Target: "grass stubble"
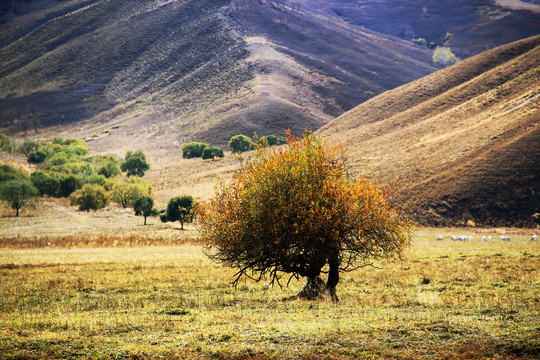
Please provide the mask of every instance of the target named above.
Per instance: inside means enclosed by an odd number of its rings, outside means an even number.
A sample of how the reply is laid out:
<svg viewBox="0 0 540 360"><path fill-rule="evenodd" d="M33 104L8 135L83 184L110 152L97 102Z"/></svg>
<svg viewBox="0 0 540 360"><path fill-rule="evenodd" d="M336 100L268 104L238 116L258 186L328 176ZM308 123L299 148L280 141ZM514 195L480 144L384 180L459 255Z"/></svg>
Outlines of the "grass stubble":
<svg viewBox="0 0 540 360"><path fill-rule="evenodd" d="M245 280L235 290L230 284L234 270L208 261L198 245L123 247L44 247L17 249L12 246L0 248L0 359L76 358L81 359L143 359L166 358L223 359L339 359L366 358L497 359L538 358L540 351L540 246L523 235L513 237L513 243L435 241L433 236L420 230L403 261L384 262L343 275L338 290L341 301L333 304L328 298L318 301L282 300L300 291L303 281L293 281L283 289Z"/></svg>

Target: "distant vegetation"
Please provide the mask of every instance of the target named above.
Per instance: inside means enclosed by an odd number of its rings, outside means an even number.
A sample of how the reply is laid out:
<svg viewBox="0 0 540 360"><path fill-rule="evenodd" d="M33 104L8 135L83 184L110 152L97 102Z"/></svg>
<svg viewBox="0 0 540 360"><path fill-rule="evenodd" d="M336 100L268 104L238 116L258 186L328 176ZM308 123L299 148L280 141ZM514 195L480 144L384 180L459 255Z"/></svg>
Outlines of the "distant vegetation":
<svg viewBox="0 0 540 360"><path fill-rule="evenodd" d="M150 167L146 160L145 154L141 151L128 151L124 159L121 163L116 157L108 155L98 155L87 157L89 149L85 142L79 139L64 139L56 136L50 143L43 144L32 140L27 140L20 144L11 141L9 137L4 134L0 134L0 144L3 151L12 153L17 152L27 155L27 162L34 165L38 168L29 175L8 165L1 165L0 170L0 188L3 189L1 199L5 201L16 210L18 216L19 210L34 199L43 196L70 198L71 204L85 211L102 209L111 200L121 205L125 208L133 206L135 199L142 196L151 197L153 193L153 188L150 182L141 178ZM122 171L126 172L126 176L122 177Z"/></svg>
<svg viewBox="0 0 540 360"><path fill-rule="evenodd" d="M440 64L444 66L449 66L454 64L460 61L461 59L457 57L456 56L451 50L449 47L437 47L434 52L433 57L433 62Z"/></svg>
<svg viewBox="0 0 540 360"><path fill-rule="evenodd" d="M193 221L194 215L193 211L195 204L194 200L192 196L181 196L175 197L169 200L166 212L160 216L161 222L170 222L179 221L181 225L181 229L184 229L184 223Z"/></svg>

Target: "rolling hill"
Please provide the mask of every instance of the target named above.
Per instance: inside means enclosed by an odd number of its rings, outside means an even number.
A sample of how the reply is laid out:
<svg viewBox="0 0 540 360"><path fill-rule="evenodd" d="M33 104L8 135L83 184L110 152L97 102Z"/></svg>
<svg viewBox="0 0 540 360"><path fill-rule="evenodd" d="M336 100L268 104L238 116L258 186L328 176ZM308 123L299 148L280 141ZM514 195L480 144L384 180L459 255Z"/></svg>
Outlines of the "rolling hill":
<svg viewBox="0 0 540 360"><path fill-rule="evenodd" d="M343 143L350 150L351 172L365 175L382 183L398 182L401 192L396 200L421 224L432 225L473 224L487 226L534 226L532 216L540 210L540 35L493 49L413 82L384 93L360 105L324 126L318 134L330 141Z"/></svg>
<svg viewBox="0 0 540 360"><path fill-rule="evenodd" d="M96 151L121 155L135 146L157 157L178 152L182 142L199 140L225 147L230 136L240 133L265 135L289 128L296 132L319 128L337 116L380 93L424 76L438 69L431 61L431 49L413 44L392 30L406 20L413 24L416 35L439 41L442 33L454 31L450 46L456 49L470 41L476 43L468 51L474 53L539 31L535 8L522 10L506 9L502 26L497 16L482 16L478 14L502 11L494 2L483 0L452 2L451 11L443 11L443 5L428 1L429 22L425 15L418 20L419 2L405 2L397 8L390 0L358 5L377 24L387 24L390 28L380 28L369 22L360 22L354 3L348 0L314 0L309 2L288 0L70 0L5 1L0 11L0 131L12 134L22 131L38 138L55 134L85 138ZM436 33L423 34L436 23ZM468 11L473 11L471 16L457 16ZM415 25L419 20L427 21L423 26ZM471 31L473 25L484 30Z"/></svg>

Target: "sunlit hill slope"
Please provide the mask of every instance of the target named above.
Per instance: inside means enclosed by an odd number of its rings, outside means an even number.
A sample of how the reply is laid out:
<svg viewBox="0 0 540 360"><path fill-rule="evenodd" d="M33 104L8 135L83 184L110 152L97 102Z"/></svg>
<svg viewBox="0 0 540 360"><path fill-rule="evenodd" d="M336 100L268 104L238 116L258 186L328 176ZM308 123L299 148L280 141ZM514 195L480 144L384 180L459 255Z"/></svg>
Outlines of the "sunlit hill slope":
<svg viewBox="0 0 540 360"><path fill-rule="evenodd" d="M540 210L540 35L494 49L371 99L328 124L318 133L331 141L340 142L351 150L353 172L364 174L383 183L398 182L402 188L399 202L417 220L424 224L436 225L459 224L494 225L534 225L532 216Z"/></svg>

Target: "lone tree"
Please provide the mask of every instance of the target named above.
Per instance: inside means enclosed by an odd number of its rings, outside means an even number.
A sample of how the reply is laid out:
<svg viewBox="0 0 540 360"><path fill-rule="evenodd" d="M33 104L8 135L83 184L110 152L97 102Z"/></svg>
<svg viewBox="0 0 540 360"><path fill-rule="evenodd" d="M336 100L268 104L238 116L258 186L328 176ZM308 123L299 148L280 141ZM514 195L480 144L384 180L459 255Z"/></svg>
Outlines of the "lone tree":
<svg viewBox="0 0 540 360"><path fill-rule="evenodd" d="M235 173L231 182L220 186L215 196L207 203L198 208L199 221L206 254L212 259L238 269L233 285L244 275L258 281L264 277L281 286L280 280L288 273L289 279L303 277L307 278L307 283L297 297L314 299L323 294L326 289L337 302L336 289L341 271L350 271L370 264L371 259L399 256L411 240L411 224L407 218L390 205L391 189L374 184L362 177L355 179L347 176L344 150L337 146L329 146L310 133L301 138L295 138L288 134L287 147L259 148L253 159ZM320 276L323 272L329 274L325 285Z"/></svg>
<svg viewBox="0 0 540 360"><path fill-rule="evenodd" d="M71 205L73 206L78 205L80 210L89 212L91 209L96 210L104 208L108 202L108 198L106 190L102 186L98 185L90 184L85 184L81 189L76 191L70 195Z"/></svg>
<svg viewBox="0 0 540 360"><path fill-rule="evenodd" d="M151 197L147 196L138 196L133 203L133 207L135 211L135 215L144 217L144 225L148 224L146 221L148 216L154 216L159 214L158 210L154 208L154 201Z"/></svg>
<svg viewBox="0 0 540 360"><path fill-rule="evenodd" d="M147 163L145 154L141 151L133 152L129 151L126 153L125 160L121 164L121 169L123 172L127 172L127 176L136 176L143 177L145 172L150 168L150 165Z"/></svg>
<svg viewBox="0 0 540 360"><path fill-rule="evenodd" d="M181 229L184 229L184 222L191 222L193 218L194 200L192 196L181 196L179 197L174 197L169 200L167 208L166 213L161 215L160 218L162 222L170 222L179 221L181 224Z"/></svg>
<svg viewBox="0 0 540 360"><path fill-rule="evenodd" d="M253 141L248 137L244 135L238 135L231 137L231 138L228 144L228 147L232 153L239 153L252 150L255 149L255 145Z"/></svg>
<svg viewBox="0 0 540 360"><path fill-rule="evenodd" d="M16 212L16 216L19 217L19 210L31 200L34 198L39 197L39 191L32 184L29 180L25 179L14 179L0 183L0 200L6 201Z"/></svg>

